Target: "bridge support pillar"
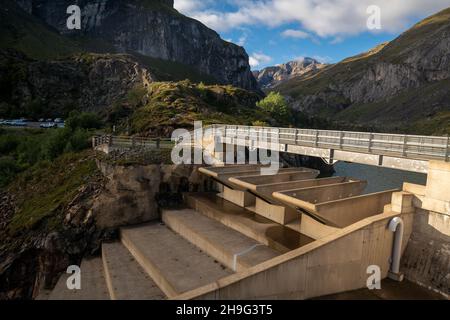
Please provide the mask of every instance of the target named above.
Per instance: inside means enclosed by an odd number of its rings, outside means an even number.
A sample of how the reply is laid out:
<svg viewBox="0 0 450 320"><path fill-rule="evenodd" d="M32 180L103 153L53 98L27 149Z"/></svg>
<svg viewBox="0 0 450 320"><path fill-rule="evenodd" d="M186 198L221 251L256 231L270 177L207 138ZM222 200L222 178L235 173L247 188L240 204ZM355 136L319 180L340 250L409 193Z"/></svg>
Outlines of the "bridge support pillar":
<svg viewBox="0 0 450 320"><path fill-rule="evenodd" d="M438 161L430 161L429 163L427 183L425 190L425 196L422 204L422 208L450 216L450 162Z"/></svg>

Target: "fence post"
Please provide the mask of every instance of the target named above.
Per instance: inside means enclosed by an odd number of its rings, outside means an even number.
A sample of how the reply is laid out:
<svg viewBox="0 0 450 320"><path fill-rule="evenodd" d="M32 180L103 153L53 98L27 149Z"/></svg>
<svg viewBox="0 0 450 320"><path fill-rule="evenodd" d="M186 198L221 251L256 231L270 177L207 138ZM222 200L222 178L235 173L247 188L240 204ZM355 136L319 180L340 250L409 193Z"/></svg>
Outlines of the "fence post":
<svg viewBox="0 0 450 320"><path fill-rule="evenodd" d="M318 147L319 141L319 130L316 130L315 137L315 146Z"/></svg>
<svg viewBox="0 0 450 320"><path fill-rule="evenodd" d="M450 156L450 136L448 133L447 136L447 141L446 146L445 157L445 161L448 161Z"/></svg>
<svg viewBox="0 0 450 320"><path fill-rule="evenodd" d="M406 135L405 134L404 139L403 148L402 153L405 158L407 155L407 148L408 136Z"/></svg>
<svg viewBox="0 0 450 320"><path fill-rule="evenodd" d="M374 135L375 134L371 133L369 135L369 140L368 149L369 153L372 153L372 148Z"/></svg>
<svg viewBox="0 0 450 320"><path fill-rule="evenodd" d="M156 145L157 149L160 149L160 138L157 138L156 141Z"/></svg>

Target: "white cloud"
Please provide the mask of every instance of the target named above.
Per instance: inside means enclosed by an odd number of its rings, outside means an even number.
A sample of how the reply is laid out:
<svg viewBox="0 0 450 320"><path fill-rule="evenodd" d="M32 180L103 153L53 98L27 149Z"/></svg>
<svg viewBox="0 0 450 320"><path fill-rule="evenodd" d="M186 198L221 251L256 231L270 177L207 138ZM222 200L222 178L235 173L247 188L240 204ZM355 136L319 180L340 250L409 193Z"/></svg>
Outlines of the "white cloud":
<svg viewBox="0 0 450 320"><path fill-rule="evenodd" d="M247 34L243 34L239 39L237 43L240 46L244 46L246 43L248 37Z"/></svg>
<svg viewBox="0 0 450 320"><path fill-rule="evenodd" d="M252 68L258 67L258 66L270 63L273 59L273 58L265 54L258 52L260 53L253 53L249 58L249 63Z"/></svg>
<svg viewBox="0 0 450 320"><path fill-rule="evenodd" d="M308 33L301 30L297 30L289 29L284 31L280 34L284 37L287 37L301 39L306 39L310 37L310 36Z"/></svg>
<svg viewBox="0 0 450 320"><path fill-rule="evenodd" d="M313 33L321 37L331 37L335 38L356 35L363 32L367 32L367 22L368 16L366 10L371 5L378 5L381 9L382 31L398 32L407 28L413 18L423 17L432 14L449 6L449 0L325 0L264 0L227 1L236 5L236 10L232 12L222 12L212 9L214 3L210 0L175 0L175 7L181 12L201 21L213 29L220 31L227 31L244 26L261 25L272 27L277 27L291 23L298 23L305 32Z"/></svg>

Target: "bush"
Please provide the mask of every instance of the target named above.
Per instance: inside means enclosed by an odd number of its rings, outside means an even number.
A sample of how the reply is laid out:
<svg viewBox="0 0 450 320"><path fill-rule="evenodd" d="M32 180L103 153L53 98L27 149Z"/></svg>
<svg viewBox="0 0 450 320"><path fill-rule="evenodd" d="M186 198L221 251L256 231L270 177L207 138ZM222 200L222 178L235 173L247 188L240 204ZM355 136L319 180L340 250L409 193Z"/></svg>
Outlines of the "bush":
<svg viewBox="0 0 450 320"><path fill-rule="evenodd" d="M143 105L143 101L145 96L147 93L147 89L142 86L136 86L128 92L126 100L130 106L130 107L135 108L136 108Z"/></svg>
<svg viewBox="0 0 450 320"><path fill-rule="evenodd" d="M89 132L87 130L83 129L77 129L69 138L64 151L67 152L79 152L83 150L88 149L90 146L90 140L91 136Z"/></svg>
<svg viewBox="0 0 450 320"><path fill-rule="evenodd" d="M290 110L284 97L279 93L274 92L270 92L268 96L262 100L257 103L257 106L263 110L268 113L280 124L284 124L289 123L292 115Z"/></svg>
<svg viewBox="0 0 450 320"><path fill-rule="evenodd" d="M41 158L48 160L53 160L65 151L68 142L70 137L71 132L70 129L58 129L51 132L47 139L42 143Z"/></svg>
<svg viewBox="0 0 450 320"><path fill-rule="evenodd" d="M65 122L66 128L70 129L71 131L75 131L79 128L84 129L98 129L102 127L102 122L98 116L93 113L89 113L85 112L81 113L77 111L72 111L69 115Z"/></svg>

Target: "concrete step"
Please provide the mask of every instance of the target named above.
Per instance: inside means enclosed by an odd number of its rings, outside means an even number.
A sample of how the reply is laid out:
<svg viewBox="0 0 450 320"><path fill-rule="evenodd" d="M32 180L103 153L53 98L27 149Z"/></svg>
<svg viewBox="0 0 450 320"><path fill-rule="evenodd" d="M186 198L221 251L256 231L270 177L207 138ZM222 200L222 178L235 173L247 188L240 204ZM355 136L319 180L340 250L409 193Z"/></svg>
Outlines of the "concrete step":
<svg viewBox="0 0 450 320"><path fill-rule="evenodd" d="M185 202L193 209L210 218L218 221L226 226L243 234L282 253L285 253L303 246L314 241L313 239L289 228L279 224L223 199L212 193L189 193L185 194Z"/></svg>
<svg viewBox="0 0 450 320"><path fill-rule="evenodd" d="M231 270L222 265L211 257L165 226L158 223L153 223L134 227L129 227L121 229L121 238L122 242L142 267L165 294L169 298L174 298L180 294L214 282L233 273Z"/></svg>
<svg viewBox="0 0 450 320"><path fill-rule="evenodd" d="M49 300L109 300L110 298L107 287L104 274L102 260L101 258L94 258L90 259L83 259L81 266L81 290L68 290L66 282L71 275L64 273L60 278L57 284L49 296Z"/></svg>
<svg viewBox="0 0 450 320"><path fill-rule="evenodd" d="M164 294L150 277L137 262L130 253L120 242L115 243L104 243L102 246L102 255L106 281L110 295L112 300L161 300L167 298Z"/></svg>
<svg viewBox="0 0 450 320"><path fill-rule="evenodd" d="M248 237L228 227L217 221L190 209L183 210L171 210L163 211L162 216L163 220L171 229L179 234L196 246L228 267L233 270L239 271L250 267L271 259L279 255L279 252Z"/></svg>

